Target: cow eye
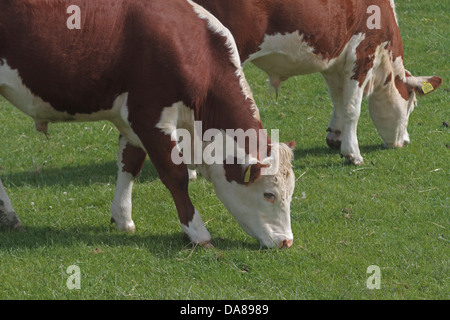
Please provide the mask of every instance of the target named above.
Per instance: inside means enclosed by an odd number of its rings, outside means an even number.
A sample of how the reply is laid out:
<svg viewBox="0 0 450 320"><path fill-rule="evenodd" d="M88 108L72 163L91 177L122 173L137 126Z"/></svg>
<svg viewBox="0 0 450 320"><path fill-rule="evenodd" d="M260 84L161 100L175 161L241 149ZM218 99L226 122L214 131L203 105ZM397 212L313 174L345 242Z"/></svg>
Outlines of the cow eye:
<svg viewBox="0 0 450 320"><path fill-rule="evenodd" d="M264 196L265 200L270 201L268 202L274 203L276 198L274 194L270 193L264 193Z"/></svg>

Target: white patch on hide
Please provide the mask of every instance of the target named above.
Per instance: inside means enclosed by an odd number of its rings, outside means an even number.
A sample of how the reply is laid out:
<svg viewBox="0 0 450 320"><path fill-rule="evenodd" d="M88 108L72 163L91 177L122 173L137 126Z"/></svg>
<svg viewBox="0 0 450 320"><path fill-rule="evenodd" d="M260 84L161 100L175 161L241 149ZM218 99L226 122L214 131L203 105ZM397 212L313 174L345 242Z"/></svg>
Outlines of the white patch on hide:
<svg viewBox="0 0 450 320"><path fill-rule="evenodd" d="M260 120L259 110L254 102L253 96L248 83L246 79L242 68L239 54L237 46L235 42L234 38L229 30L215 17L209 12L201 6L197 4L190 0L187 0L189 4L191 4L195 12L199 17L199 18L208 21L208 27L211 31L220 35L226 39L225 45L228 49L230 54L230 59L233 64L236 68L236 72L235 73L239 80L242 91L246 99L252 100L252 108L254 117L258 120Z"/></svg>

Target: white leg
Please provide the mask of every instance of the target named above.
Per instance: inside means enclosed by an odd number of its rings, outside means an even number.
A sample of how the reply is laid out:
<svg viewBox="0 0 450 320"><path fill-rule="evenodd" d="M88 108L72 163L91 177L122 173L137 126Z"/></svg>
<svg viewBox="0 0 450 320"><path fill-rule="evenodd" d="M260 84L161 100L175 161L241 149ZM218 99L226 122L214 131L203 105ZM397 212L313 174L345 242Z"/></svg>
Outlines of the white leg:
<svg viewBox="0 0 450 320"><path fill-rule="evenodd" d="M130 173L124 172L119 171L116 189L112 205L111 206L111 222L115 223L117 229L121 231L130 232L135 232L135 225L132 219L132 190L134 182L134 177Z"/></svg>
<svg viewBox="0 0 450 320"><path fill-rule="evenodd" d="M4 228L7 229L17 229L21 227L22 223L14 211L10 200L5 190L0 179L0 229Z"/></svg>
<svg viewBox="0 0 450 320"><path fill-rule="evenodd" d="M208 232L200 215L196 209L192 221L188 223L188 226L181 224L184 233L188 236L192 243L204 245L206 247L212 246L210 233Z"/></svg>
<svg viewBox="0 0 450 320"><path fill-rule="evenodd" d="M111 222L116 224L116 228L121 231L134 232L135 230L135 225L132 219L132 190L135 178L141 171L146 155L142 149L132 146L125 137L119 137L119 148L117 157L118 161L118 176L115 194L111 208Z"/></svg>
<svg viewBox="0 0 450 320"><path fill-rule="evenodd" d="M349 163L359 165L364 163L363 159L360 153L357 136L357 127L361 109L361 105L364 89L359 86L359 82L355 80L347 80L344 86L344 96L343 100L344 106L344 127L342 137L341 153L346 159L346 163Z"/></svg>

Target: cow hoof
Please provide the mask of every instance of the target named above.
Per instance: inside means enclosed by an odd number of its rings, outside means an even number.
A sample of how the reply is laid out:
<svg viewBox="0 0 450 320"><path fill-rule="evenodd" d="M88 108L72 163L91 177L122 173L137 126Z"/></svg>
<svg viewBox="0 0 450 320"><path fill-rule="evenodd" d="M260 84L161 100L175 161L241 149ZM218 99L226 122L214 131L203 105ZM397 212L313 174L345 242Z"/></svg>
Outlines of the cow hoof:
<svg viewBox="0 0 450 320"><path fill-rule="evenodd" d="M331 149L340 150L342 142L342 132L339 130L334 130L330 128L327 129L328 135L327 133L326 140L327 144Z"/></svg>
<svg viewBox="0 0 450 320"><path fill-rule="evenodd" d="M117 223L115 219L113 218L111 218L111 224L115 224L116 228L116 230L123 232L129 233L133 233L137 230L133 221L126 223Z"/></svg>
<svg viewBox="0 0 450 320"><path fill-rule="evenodd" d="M293 243L293 240L286 239L281 242L280 243L278 246L279 249L283 249L286 248L286 249L291 247Z"/></svg>
<svg viewBox="0 0 450 320"><path fill-rule="evenodd" d="M350 165L357 165L355 166L363 165L364 163L364 161L362 157L360 156L347 155L346 157L345 155L345 164Z"/></svg>
<svg viewBox="0 0 450 320"><path fill-rule="evenodd" d="M200 242L197 244L206 249L214 249L215 247L212 242L211 239L210 241L206 241Z"/></svg>
<svg viewBox="0 0 450 320"><path fill-rule="evenodd" d="M334 140L327 138L326 141L328 146L332 149L336 150L340 150L342 141L340 140Z"/></svg>

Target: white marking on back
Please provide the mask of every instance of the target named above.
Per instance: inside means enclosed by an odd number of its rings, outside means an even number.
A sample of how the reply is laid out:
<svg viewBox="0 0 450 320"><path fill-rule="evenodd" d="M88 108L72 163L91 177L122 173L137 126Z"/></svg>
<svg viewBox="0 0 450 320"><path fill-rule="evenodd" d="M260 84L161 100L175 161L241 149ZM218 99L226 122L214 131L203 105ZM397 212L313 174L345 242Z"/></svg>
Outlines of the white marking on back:
<svg viewBox="0 0 450 320"><path fill-rule="evenodd" d="M396 11L396 6L394 0L389 0L391 7L393 11L394 15L397 25L398 25L398 21Z"/></svg>
<svg viewBox="0 0 450 320"><path fill-rule="evenodd" d="M229 30L215 17L208 11L201 6L197 4L190 0L186 0L193 8L195 12L199 17L199 18L208 21L208 28L215 33L219 34L226 39L225 46L229 49L230 55L230 59L233 64L236 68L236 72L235 73L239 80L242 91L246 98L252 101L252 109L254 113L254 117L258 120L260 120L259 111L254 101L253 96L245 76L242 68L237 46L235 42L234 38Z"/></svg>

